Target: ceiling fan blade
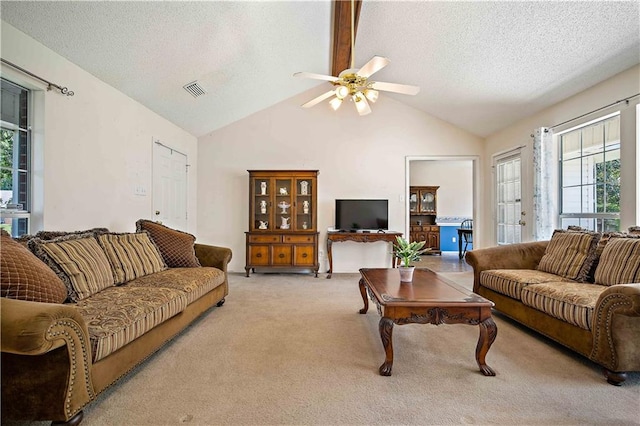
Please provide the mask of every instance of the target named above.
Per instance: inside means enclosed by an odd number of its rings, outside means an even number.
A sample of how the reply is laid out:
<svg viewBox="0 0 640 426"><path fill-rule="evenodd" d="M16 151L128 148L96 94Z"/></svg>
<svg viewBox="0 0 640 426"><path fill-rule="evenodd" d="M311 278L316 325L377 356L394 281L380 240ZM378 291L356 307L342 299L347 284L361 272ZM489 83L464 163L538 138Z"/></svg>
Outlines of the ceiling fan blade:
<svg viewBox="0 0 640 426"><path fill-rule="evenodd" d="M376 72L387 66L391 62L387 58L379 56L375 56L370 60L356 73L361 77L367 78Z"/></svg>
<svg viewBox="0 0 640 426"><path fill-rule="evenodd" d="M373 82L370 87L377 90L387 91L392 92L410 95L416 95L420 90L419 86L414 86L401 84L382 82Z"/></svg>
<svg viewBox="0 0 640 426"><path fill-rule="evenodd" d="M322 80L329 81L333 82L338 80L338 78L333 76L319 74L307 72L298 72L293 74L294 77L307 78Z"/></svg>
<svg viewBox="0 0 640 426"><path fill-rule="evenodd" d="M325 93L321 95L302 105L302 107L307 108L308 108L312 107L330 97L334 95L335 95L335 90L331 90L331 91Z"/></svg>

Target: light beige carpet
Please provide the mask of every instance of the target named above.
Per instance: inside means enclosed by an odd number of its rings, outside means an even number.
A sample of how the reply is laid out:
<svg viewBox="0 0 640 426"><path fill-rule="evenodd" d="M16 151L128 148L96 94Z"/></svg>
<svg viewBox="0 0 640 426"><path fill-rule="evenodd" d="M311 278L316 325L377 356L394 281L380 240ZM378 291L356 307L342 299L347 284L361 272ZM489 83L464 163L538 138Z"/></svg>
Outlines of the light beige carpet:
<svg viewBox="0 0 640 426"><path fill-rule="evenodd" d="M640 374L634 372L621 388L607 384L596 365L497 315L498 336L487 356L487 362L497 373L497 377L485 377L479 372L474 355L479 328L462 325L407 325L394 327L395 358L392 377L382 377L377 372L385 356L378 332L379 317L373 305L365 316L358 314L362 301L358 288L359 274L335 274L331 280L300 275L256 274L248 278L235 273L230 279L230 293L224 306L210 311L162 350L86 408L84 425L367 425L384 424L441 425L450 424L557 425L611 424L616 425L640 424ZM447 273L447 277L469 284L469 273Z"/></svg>

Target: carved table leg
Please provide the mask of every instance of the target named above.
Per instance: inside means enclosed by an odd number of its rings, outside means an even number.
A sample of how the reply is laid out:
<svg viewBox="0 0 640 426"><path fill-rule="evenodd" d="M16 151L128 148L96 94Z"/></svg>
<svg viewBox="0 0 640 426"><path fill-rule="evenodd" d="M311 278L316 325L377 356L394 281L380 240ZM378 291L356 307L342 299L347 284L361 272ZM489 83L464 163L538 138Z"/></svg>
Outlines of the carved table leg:
<svg viewBox="0 0 640 426"><path fill-rule="evenodd" d="M393 358L393 351L392 338L393 326L394 324L392 319L385 317L381 317L379 324L379 329L381 338L385 351L385 362L379 367L379 371L380 375L385 376L389 376L392 374Z"/></svg>
<svg viewBox="0 0 640 426"><path fill-rule="evenodd" d="M358 312L361 314L366 314L368 310L368 301L366 289L364 280L362 277L359 282L359 286L361 295L364 303L364 307Z"/></svg>
<svg viewBox="0 0 640 426"><path fill-rule="evenodd" d="M476 359L482 373L486 376L495 376L494 370L486 364L485 359L487 353L494 341L497 335L497 327L491 316L479 324L480 333L478 343L476 349Z"/></svg>

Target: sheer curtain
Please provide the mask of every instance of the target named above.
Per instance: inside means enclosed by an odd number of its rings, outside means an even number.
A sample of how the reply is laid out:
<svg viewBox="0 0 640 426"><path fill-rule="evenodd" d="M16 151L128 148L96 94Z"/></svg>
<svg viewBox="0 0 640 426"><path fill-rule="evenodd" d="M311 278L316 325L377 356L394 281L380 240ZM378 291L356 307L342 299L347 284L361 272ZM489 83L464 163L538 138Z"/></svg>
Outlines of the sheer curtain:
<svg viewBox="0 0 640 426"><path fill-rule="evenodd" d="M538 241L550 239L553 232L557 225L558 211L558 207L557 202L558 198L557 163L557 151L554 146L553 141L553 134L551 129L542 127L534 130L532 135L533 143L534 184L533 193L533 239Z"/></svg>

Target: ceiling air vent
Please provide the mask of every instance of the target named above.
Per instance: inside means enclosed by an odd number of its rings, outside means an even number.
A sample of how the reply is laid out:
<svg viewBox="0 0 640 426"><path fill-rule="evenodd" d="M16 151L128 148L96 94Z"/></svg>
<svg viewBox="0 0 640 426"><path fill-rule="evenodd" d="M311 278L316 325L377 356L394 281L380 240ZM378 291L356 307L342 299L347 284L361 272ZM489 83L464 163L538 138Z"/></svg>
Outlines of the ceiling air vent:
<svg viewBox="0 0 640 426"><path fill-rule="evenodd" d="M199 97L205 94L206 94L206 92L202 86L196 81L194 81L183 86L183 88L195 98Z"/></svg>

